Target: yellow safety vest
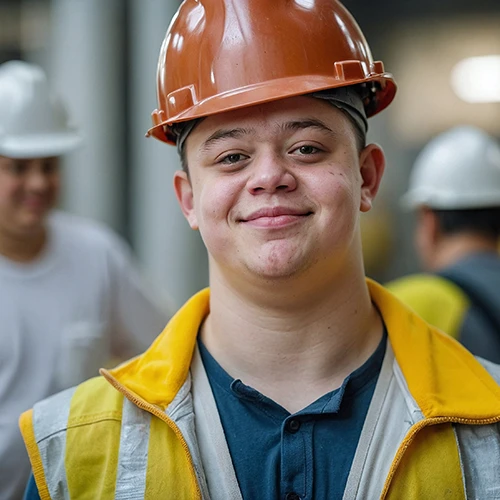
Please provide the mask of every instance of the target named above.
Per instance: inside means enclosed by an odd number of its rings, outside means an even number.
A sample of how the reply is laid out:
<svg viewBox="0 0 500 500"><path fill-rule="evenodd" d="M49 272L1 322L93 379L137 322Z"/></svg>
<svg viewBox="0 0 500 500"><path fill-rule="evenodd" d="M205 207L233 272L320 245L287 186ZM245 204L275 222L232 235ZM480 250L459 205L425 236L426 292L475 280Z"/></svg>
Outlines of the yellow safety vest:
<svg viewBox="0 0 500 500"><path fill-rule="evenodd" d="M199 326L209 310L209 293L205 290L191 299L172 320L146 353L103 375L39 403L21 417L20 424L42 500L77 499L195 499L208 498L202 464L198 457L189 379L189 372ZM480 498L483 490L500 497L500 487L497 476L498 464L494 464L495 449L483 448L476 454L477 437L470 430L474 425L493 448L500 438L496 426L489 425L500 421L500 387L478 361L456 341L429 326L379 285L368 280L371 295L384 319L393 356L389 371L388 388L372 421L374 440L360 460L360 484L350 494L352 498L365 498L359 492L377 488L382 499L415 500L444 498L466 500L465 485ZM469 478L471 469L479 474L478 479Z"/></svg>

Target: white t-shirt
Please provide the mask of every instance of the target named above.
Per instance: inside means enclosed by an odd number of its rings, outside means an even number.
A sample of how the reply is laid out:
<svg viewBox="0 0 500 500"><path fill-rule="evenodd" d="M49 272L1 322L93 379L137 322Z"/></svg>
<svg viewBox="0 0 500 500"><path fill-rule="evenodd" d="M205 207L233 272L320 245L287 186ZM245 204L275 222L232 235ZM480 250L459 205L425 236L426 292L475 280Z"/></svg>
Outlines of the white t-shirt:
<svg viewBox="0 0 500 500"><path fill-rule="evenodd" d="M161 308L152 300L132 263L127 246L113 233L99 223L60 212L54 212L49 219L49 236L45 251L35 262L20 264L0 257L0 500L16 500L22 496L29 474L30 466L18 427L18 416L37 401L98 374L98 369L114 358L124 359L145 350L164 327L168 320L167 307Z"/></svg>

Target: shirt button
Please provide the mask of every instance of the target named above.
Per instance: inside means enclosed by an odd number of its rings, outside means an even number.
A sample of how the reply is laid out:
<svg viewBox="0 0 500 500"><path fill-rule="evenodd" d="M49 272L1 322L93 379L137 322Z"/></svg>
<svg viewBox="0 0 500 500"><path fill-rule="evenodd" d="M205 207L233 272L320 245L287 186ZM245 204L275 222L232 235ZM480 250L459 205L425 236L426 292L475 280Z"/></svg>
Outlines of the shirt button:
<svg viewBox="0 0 500 500"><path fill-rule="evenodd" d="M290 419L289 421L288 419L286 426L286 430L290 433L295 433L300 429L301 425L300 421L296 419ZM294 500L294 497L289 497L291 498L286 500Z"/></svg>
<svg viewBox="0 0 500 500"><path fill-rule="evenodd" d="M286 494L285 500L300 500L300 496L296 493L295 492L291 492Z"/></svg>

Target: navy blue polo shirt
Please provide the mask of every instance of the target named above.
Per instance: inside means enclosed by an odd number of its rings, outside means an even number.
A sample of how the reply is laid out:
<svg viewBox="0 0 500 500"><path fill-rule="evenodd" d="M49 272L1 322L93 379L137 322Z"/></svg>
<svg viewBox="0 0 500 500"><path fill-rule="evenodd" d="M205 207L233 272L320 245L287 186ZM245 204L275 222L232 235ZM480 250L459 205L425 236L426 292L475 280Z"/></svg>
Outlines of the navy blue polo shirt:
<svg viewBox="0 0 500 500"><path fill-rule="evenodd" d="M298 412L291 414L278 404L252 388L229 376L211 355L200 340L198 342L200 353L214 396L242 495L245 500L265 499L278 500L342 499L356 449L386 351L387 335L384 330L383 338L373 354L364 364L345 379L341 387L323 396Z"/></svg>

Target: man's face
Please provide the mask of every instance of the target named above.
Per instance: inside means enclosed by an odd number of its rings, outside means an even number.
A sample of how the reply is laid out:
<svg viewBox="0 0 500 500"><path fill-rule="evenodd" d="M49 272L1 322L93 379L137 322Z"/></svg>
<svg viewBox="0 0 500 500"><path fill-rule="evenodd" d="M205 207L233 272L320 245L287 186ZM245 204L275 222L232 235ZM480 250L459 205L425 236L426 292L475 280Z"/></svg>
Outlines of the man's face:
<svg viewBox="0 0 500 500"><path fill-rule="evenodd" d="M0 230L18 236L29 236L43 228L46 216L55 204L59 192L60 180L58 158L22 159L14 159L0 156Z"/></svg>
<svg viewBox="0 0 500 500"><path fill-rule="evenodd" d="M358 219L359 212L368 210L375 190L364 188L354 130L349 120L343 113L324 101L301 96L212 116L203 120L188 137L186 147L189 177L183 172L176 172L175 183L176 193L184 213L192 228L199 228L209 253L211 266L215 265L222 270L250 273L266 279L287 278L315 266L331 269L344 264L351 249L359 250ZM381 160L380 176L383 170L383 155L377 147Z"/></svg>

